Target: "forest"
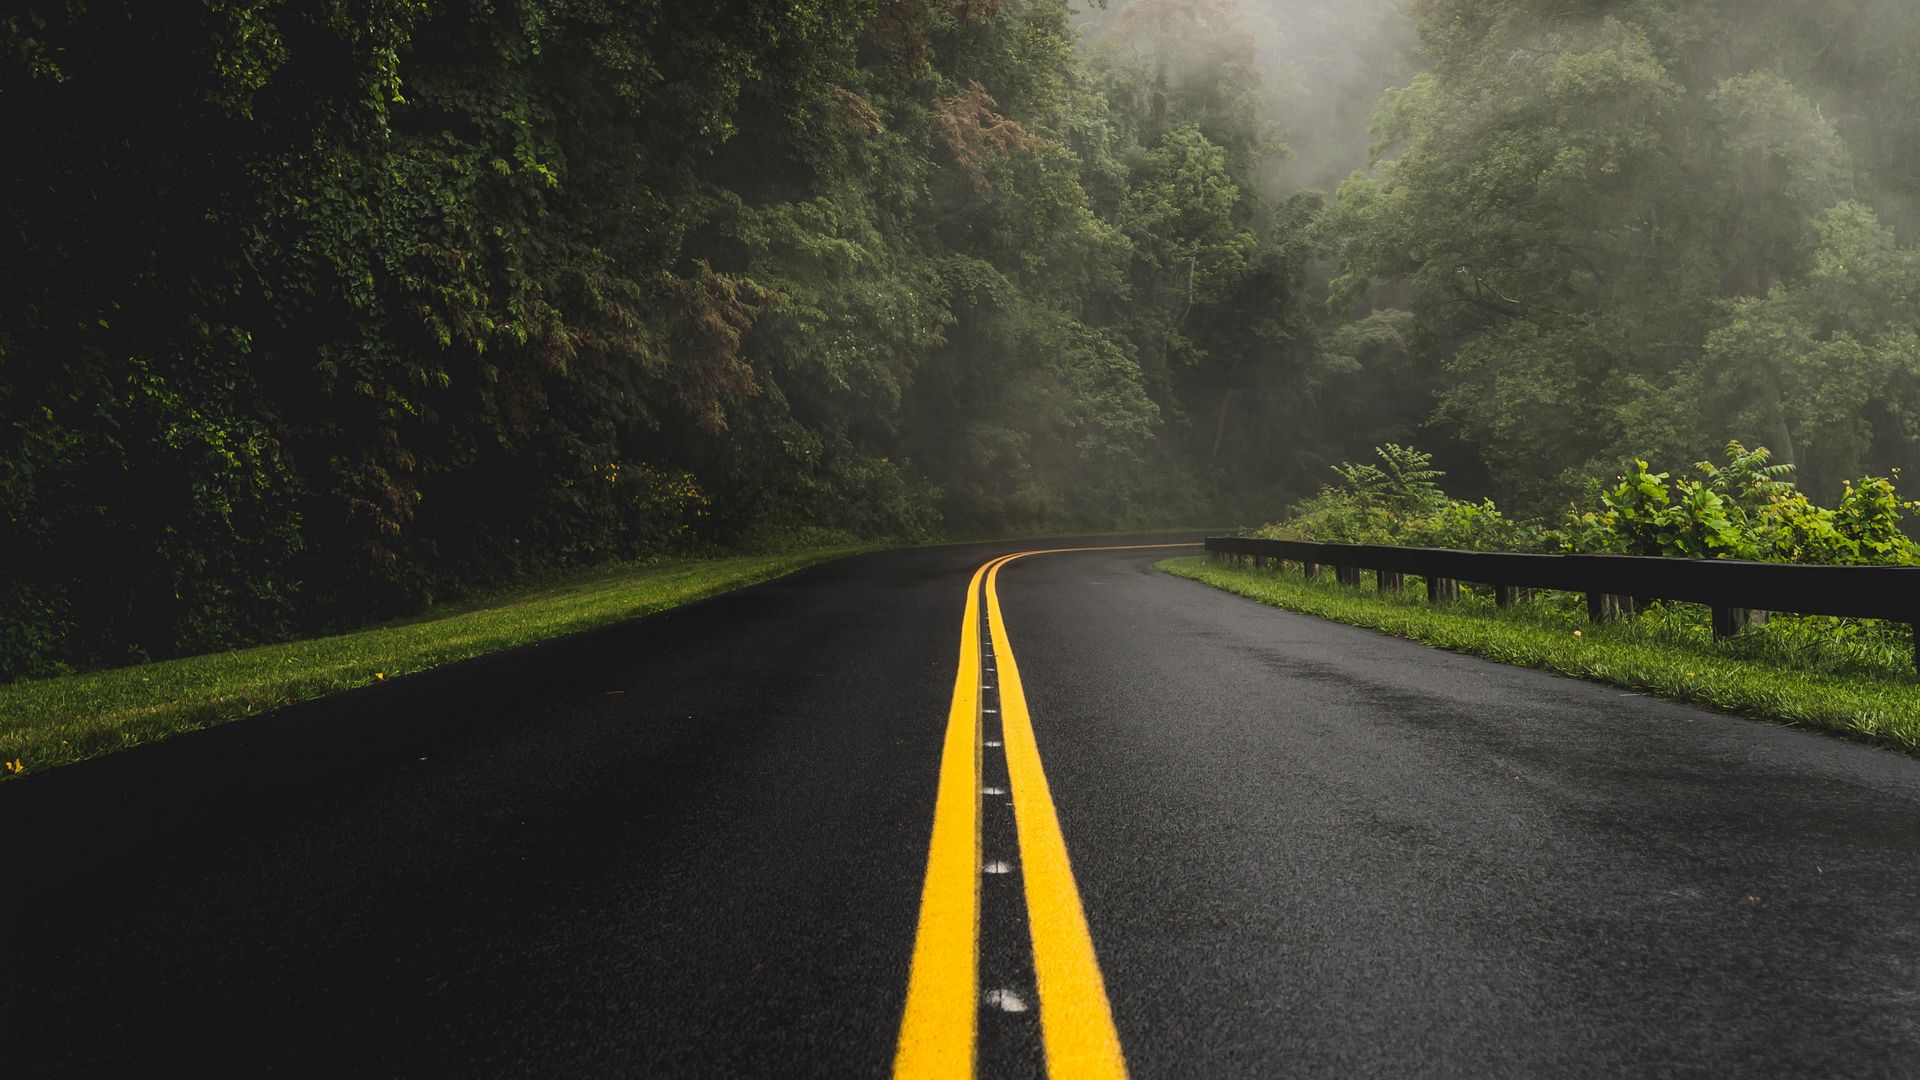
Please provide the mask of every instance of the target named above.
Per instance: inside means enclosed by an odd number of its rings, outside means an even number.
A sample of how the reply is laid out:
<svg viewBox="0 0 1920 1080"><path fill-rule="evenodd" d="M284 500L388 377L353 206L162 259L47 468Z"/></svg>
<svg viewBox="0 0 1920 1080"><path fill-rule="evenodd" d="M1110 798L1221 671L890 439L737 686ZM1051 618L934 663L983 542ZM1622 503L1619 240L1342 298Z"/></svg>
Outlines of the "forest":
<svg viewBox="0 0 1920 1080"><path fill-rule="evenodd" d="M1436 537L1659 553L1912 562L1896 479L1920 461L1920 8L1907 0L857 0L199 0L30 0L0 18L0 282L0 680L124 663L358 625L531 571L684 553L1079 530L1349 520L1342 497L1415 492Z"/></svg>

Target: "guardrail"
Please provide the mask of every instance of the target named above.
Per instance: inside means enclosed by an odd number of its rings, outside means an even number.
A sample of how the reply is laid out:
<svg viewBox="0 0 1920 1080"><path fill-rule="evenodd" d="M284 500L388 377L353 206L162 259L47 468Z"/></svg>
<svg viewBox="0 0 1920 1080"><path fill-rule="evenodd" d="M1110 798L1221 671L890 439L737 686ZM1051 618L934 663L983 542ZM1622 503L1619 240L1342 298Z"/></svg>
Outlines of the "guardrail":
<svg viewBox="0 0 1920 1080"><path fill-rule="evenodd" d="M1544 555L1230 537L1208 537L1205 548L1217 559L1302 564L1309 578L1329 566L1342 583L1359 586L1361 571L1372 571L1381 591L1398 591L1409 574L1426 578L1429 601L1444 602L1457 598L1462 581L1493 587L1499 606L1511 606L1534 588L1585 593L1590 617L1596 622L1625 615L1655 599L1698 603L1712 607L1715 633L1725 637L1773 612L1881 619L1911 624L1915 631L1916 665L1920 667L1920 566L1835 566L1607 555Z"/></svg>

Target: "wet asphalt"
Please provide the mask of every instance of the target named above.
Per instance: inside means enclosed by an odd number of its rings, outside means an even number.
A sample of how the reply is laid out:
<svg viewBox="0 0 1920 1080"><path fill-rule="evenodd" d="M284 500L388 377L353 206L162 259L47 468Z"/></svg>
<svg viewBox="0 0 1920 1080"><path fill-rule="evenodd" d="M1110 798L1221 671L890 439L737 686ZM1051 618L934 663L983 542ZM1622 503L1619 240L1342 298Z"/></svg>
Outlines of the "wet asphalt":
<svg viewBox="0 0 1920 1080"><path fill-rule="evenodd" d="M917 549L860 557L603 631L429 673L0 786L0 1075L885 1076L900 1018L968 574L1003 544ZM1136 1077L1670 1076L1920 1077L1920 759L1442 652L1272 609L1151 570L1162 552L1038 556L1007 567L999 589L1043 756L1131 1072ZM983 1041L999 1074L1039 1075L1031 1020L982 1009ZM981 934L999 956L1018 904L988 903Z"/></svg>

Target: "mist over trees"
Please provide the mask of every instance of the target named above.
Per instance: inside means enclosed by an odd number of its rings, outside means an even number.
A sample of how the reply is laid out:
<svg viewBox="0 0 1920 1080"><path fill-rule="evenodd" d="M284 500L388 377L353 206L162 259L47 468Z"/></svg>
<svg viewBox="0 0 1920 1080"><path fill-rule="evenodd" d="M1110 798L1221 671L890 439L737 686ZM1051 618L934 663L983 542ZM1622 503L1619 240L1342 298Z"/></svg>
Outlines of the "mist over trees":
<svg viewBox="0 0 1920 1080"><path fill-rule="evenodd" d="M1606 471L1631 454L1702 459L1734 437L1766 444L1814 490L1831 496L1847 476L1913 463L1917 308L1911 244L1920 179L1911 132L1917 99L1910 56L1920 37L1920 9L1898 3L1832 5L1666 2L1578 5L1425 0L1412 6L1429 70L1385 98L1377 118L1381 164L1344 184L1323 226L1343 261L1334 300L1401 311L1413 342L1405 361L1438 397L1433 424L1472 447L1499 494L1531 508L1562 500L1580 474ZM1412 299L1381 302L1380 286L1412 286Z"/></svg>
<svg viewBox="0 0 1920 1080"><path fill-rule="evenodd" d="M220 647L414 610L430 599L531 569L723 546L1270 520L1380 442L1428 448L1470 498L1492 495L1508 513L1551 515L1629 457L1712 458L1731 438L1767 447L1822 496L1864 472L1912 466L1920 405L1920 10L1902 0L1548 3L1543 0L1112 0L769 0L719 4L550 0L479 4L99 1L0 15L0 99L11 167L0 172L0 677Z"/></svg>

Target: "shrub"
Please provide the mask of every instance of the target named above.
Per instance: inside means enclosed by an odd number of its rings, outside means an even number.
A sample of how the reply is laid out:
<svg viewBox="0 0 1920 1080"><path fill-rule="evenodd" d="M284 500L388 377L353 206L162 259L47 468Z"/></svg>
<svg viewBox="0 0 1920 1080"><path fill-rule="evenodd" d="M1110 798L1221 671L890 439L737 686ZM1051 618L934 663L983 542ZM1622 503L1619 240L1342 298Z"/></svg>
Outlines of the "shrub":
<svg viewBox="0 0 1920 1080"><path fill-rule="evenodd" d="M1431 454L1389 443L1375 449L1381 463L1346 463L1332 467L1338 480L1298 506L1288 520L1263 527L1257 536L1337 542L1396 544L1482 550L1525 550L1540 546L1538 531L1504 516L1490 500L1474 503L1449 498L1438 484L1446 473L1432 467Z"/></svg>
<svg viewBox="0 0 1920 1080"><path fill-rule="evenodd" d="M1817 506L1790 480L1792 465L1772 464L1766 447L1748 449L1736 440L1728 445L1726 466L1697 462L1698 479L1685 478L1669 483L1670 473L1653 473L1645 460L1636 459L1611 488L1593 482L1584 506L1574 505L1559 536L1563 551L1703 558L1723 557L1835 565L1920 564L1920 550L1901 528L1902 518L1917 505L1900 498L1891 477L1866 477L1847 484L1837 509Z"/></svg>

